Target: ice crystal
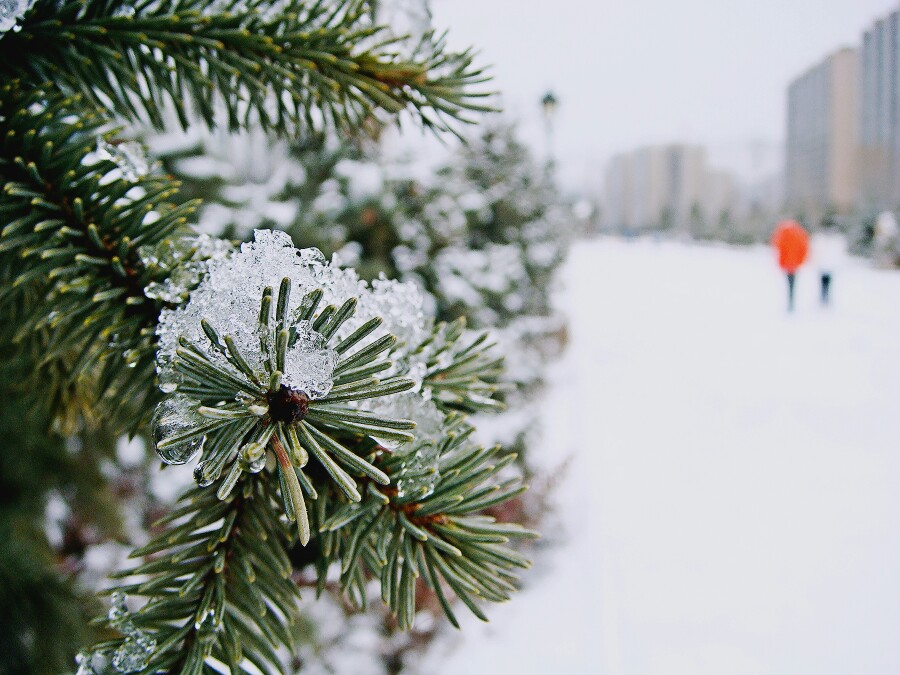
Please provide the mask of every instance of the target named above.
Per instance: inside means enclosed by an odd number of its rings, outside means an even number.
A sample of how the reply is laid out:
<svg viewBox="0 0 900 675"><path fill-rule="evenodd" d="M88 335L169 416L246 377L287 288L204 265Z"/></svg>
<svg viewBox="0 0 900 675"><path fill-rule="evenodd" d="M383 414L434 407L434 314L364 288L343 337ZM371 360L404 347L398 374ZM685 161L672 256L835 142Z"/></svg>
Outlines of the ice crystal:
<svg viewBox="0 0 900 675"><path fill-rule="evenodd" d="M181 298L186 289L184 285L174 278L170 278L162 282L151 282L145 289L145 295L150 298L159 300L170 303L177 303Z"/></svg>
<svg viewBox="0 0 900 675"><path fill-rule="evenodd" d="M394 450L401 459L401 465L397 477L398 496L402 498L412 496L423 498L431 494L434 490L440 477L438 468L439 458L439 444L445 420L444 415L433 402L414 392L406 392L392 396L364 402L364 408L384 416L399 419L411 419L417 424L413 432L415 440L404 445L382 439L375 438L383 447Z"/></svg>
<svg viewBox="0 0 900 675"><path fill-rule="evenodd" d="M438 438L444 424L444 416L434 403L423 398L420 394L413 392L405 392L387 397L371 399L360 402L360 407L388 418L413 420L417 426L412 432L415 438L414 444ZM391 449L399 446L395 443L389 443L379 440L380 444Z"/></svg>
<svg viewBox="0 0 900 675"><path fill-rule="evenodd" d="M313 330L310 321L301 321L296 325L297 333L297 341L288 351L286 355L284 382L287 386L303 392L310 398L315 399L325 397L332 388L332 375L339 357L336 351L326 348L323 336Z"/></svg>
<svg viewBox="0 0 900 675"><path fill-rule="evenodd" d="M415 446L404 460L397 479L398 496L402 498L411 497L422 499L432 494L440 478L438 466L439 458L438 448L433 441Z"/></svg>
<svg viewBox="0 0 900 675"><path fill-rule="evenodd" d="M16 31L20 30L18 23L31 8L34 4L34 0L0 0L0 39L10 30Z"/></svg>
<svg viewBox="0 0 900 675"><path fill-rule="evenodd" d="M127 599L124 593L117 591L111 596L110 607L107 616L110 626L120 631L126 638L113 653L111 663L114 672L121 673L137 672L145 668L156 647L156 640L135 626L127 606ZM77 675L91 675L109 672L107 656L109 652L103 653L80 653L76 659L79 667Z"/></svg>
<svg viewBox="0 0 900 675"><path fill-rule="evenodd" d="M423 387L423 383L428 371L427 364L420 360L414 358L410 358L401 362L399 366L404 378L411 380L415 383L412 392L419 393L426 399L430 399L430 394L427 387Z"/></svg>
<svg viewBox="0 0 900 675"><path fill-rule="evenodd" d="M201 425L203 420L196 412L186 397L176 395L164 399L155 410L151 424L153 431L153 440L157 453L166 464L183 464L188 462L201 451L204 438L196 435L180 442L175 442L160 449L160 444L184 434Z"/></svg>
<svg viewBox="0 0 900 675"><path fill-rule="evenodd" d="M128 622L129 612L126 601L126 595L119 591L115 591L110 598L110 608L108 611L107 618L112 626L118 627Z"/></svg>
<svg viewBox="0 0 900 675"><path fill-rule="evenodd" d="M97 141L97 152L100 158L109 160L115 163L126 180L133 182L146 175L150 172L151 166L142 144L134 141L111 143L100 137ZM9 0L0 0L1 3Z"/></svg>
<svg viewBox="0 0 900 675"><path fill-rule="evenodd" d="M416 427L413 432L415 440L401 447L399 443L383 439L375 438L382 446L396 451L402 460L397 479L398 496L402 498L409 496L420 498L426 497L433 492L440 477L438 467L439 457L439 443L445 418L435 404L416 393L406 392L397 395L365 402L366 409L388 417L399 419L409 419L416 422Z"/></svg>
<svg viewBox="0 0 900 675"><path fill-rule="evenodd" d="M113 666L118 673L131 673L143 670L146 666L156 646L156 641L151 637L137 630L119 646L113 657Z"/></svg>

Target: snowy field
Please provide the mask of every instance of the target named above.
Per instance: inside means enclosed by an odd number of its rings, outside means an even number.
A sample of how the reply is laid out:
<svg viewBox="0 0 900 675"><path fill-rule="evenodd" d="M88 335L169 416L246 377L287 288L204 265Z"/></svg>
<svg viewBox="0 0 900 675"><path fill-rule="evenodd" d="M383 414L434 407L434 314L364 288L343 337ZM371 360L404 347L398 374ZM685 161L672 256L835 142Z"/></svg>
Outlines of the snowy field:
<svg viewBox="0 0 900 675"><path fill-rule="evenodd" d="M571 344L565 360L554 368L552 388L540 410L549 436L539 462L552 468L571 455L571 467L557 492L559 541L530 575L530 587L504 606L489 608L490 625L468 620L453 646L437 650L420 670L439 674L760 675L900 674L900 273L879 271L854 263L834 278L834 306L826 311L817 306L814 271L800 272L796 314L785 313L784 282L766 250L603 239L577 245L565 270L561 304L570 316Z"/></svg>

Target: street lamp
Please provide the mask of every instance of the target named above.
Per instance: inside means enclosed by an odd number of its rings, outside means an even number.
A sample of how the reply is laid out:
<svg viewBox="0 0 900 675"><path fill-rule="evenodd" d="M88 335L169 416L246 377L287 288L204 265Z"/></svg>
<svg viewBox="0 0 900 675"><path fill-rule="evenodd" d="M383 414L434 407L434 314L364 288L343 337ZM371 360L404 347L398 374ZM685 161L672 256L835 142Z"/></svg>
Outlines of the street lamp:
<svg viewBox="0 0 900 675"><path fill-rule="evenodd" d="M548 90L541 99L541 104L545 122L545 127L547 139L547 160L548 168L553 166L554 162L552 145L553 119L556 113L558 105L558 100L552 91Z"/></svg>
<svg viewBox="0 0 900 675"><path fill-rule="evenodd" d="M549 124L556 111L558 104L558 100L552 91L547 91L541 100L543 111L545 118Z"/></svg>

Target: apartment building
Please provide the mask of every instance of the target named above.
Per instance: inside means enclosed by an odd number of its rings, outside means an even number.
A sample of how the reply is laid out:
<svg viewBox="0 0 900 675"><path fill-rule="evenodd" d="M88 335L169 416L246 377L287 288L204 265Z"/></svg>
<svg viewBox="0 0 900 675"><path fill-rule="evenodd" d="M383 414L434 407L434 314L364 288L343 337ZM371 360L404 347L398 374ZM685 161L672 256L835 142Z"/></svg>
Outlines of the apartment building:
<svg viewBox="0 0 900 675"><path fill-rule="evenodd" d="M791 82L788 92L787 132L785 168L786 207L815 222L829 210L845 213L855 208L858 200L860 179L859 172L859 80L860 72L858 51L848 47L835 52Z"/></svg>

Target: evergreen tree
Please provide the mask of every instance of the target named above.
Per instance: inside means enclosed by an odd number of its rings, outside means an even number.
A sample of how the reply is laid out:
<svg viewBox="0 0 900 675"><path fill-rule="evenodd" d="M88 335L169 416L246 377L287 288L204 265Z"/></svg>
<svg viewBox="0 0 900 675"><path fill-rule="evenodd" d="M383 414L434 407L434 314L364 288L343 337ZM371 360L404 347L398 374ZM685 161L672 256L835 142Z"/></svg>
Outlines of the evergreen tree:
<svg viewBox="0 0 900 675"><path fill-rule="evenodd" d="M526 407L539 392L547 360L558 353L565 339L565 323L552 311L550 299L555 272L562 260L571 235L572 214L567 204L560 200L548 170L536 163L508 125L493 125L451 154L434 173L387 157L379 140L382 128L371 123L357 135L344 141L321 134L293 143L290 148L270 145L258 155L272 159L237 168L230 181L209 183L204 162L211 154L227 171L229 157L239 156L252 137L205 138L200 149L189 139L151 139L151 146L166 149L166 166L207 203L200 219L208 229L217 227L240 239L253 236L253 228L268 227L288 230L295 240L307 242L354 265L362 277L375 280L382 274L410 281L424 289L440 320L451 321L465 317L470 327L490 327L511 367L505 377L512 386L496 392L507 408L498 420L480 420L481 436L517 453L519 466L529 476L528 441L536 429ZM408 636L395 636L390 620L373 619L363 630L383 633L380 650L397 667L410 652L422 649L435 635L434 623ZM532 527L542 509L541 496L535 492L516 501L504 514ZM313 658L346 659L347 644L360 639L346 633L323 639ZM420 602L427 611L439 606L424 596ZM378 615L378 606L365 610ZM339 611L353 611L339 603Z"/></svg>
<svg viewBox="0 0 900 675"><path fill-rule="evenodd" d="M132 552L135 564L114 574L109 610L92 645L79 654L78 672L282 671L296 641L300 598L293 572L297 556L317 570L321 588L338 569L340 589L351 602L362 603L373 579L401 629L411 626L420 589L428 587L454 625L453 598L483 619L482 602L506 600L515 588L515 571L528 563L507 544L534 533L484 513L523 491L510 454L474 444L471 414L498 409L500 362L486 336L428 316L421 292L412 284L376 278L369 282L280 233L262 230L240 248L191 227L199 204L153 166L119 125L202 124L211 129L258 130L273 137L311 139L324 132L346 134L406 110L435 133L453 132L469 112L484 110L478 85L485 80L469 53L451 54L440 37L429 33L410 47L372 22L369 5L356 0L244 2L233 0L150 0L133 4L103 0L18 0L0 5L0 298L4 410L3 481L8 484L0 517L0 578L7 601L23 611L3 613L1 670L12 672L59 671L71 666L74 647L87 637L81 615L90 608L53 560L42 522L51 490L100 524L121 500L108 483L104 460L120 433L148 433L162 462L176 466L200 458L192 473L196 481L154 525L148 540ZM106 525L132 540L128 519Z"/></svg>

